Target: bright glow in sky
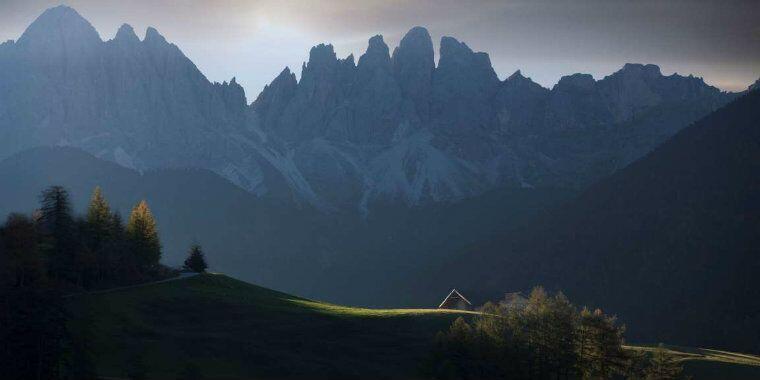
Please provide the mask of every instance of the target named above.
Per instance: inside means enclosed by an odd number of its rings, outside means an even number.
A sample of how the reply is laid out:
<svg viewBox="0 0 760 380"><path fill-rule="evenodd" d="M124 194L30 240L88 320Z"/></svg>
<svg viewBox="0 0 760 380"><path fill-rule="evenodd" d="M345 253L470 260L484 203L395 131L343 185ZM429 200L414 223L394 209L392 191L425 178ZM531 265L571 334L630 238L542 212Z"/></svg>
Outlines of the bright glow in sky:
<svg viewBox="0 0 760 380"><path fill-rule="evenodd" d="M176 43L212 82L228 80L234 76L245 87L249 102L287 65L298 75L311 47L319 43L333 43L340 58L353 53L358 60L371 36L381 33L392 51L406 31L416 25L427 26L437 46L441 36L448 35L467 43L474 50L489 53L495 69L502 80L517 69L546 87L552 87L561 76L578 72L589 73L599 79L619 69L627 62L658 64L664 73L693 74L724 90L743 90L760 76L760 1L731 0L727 1L650 1L586 0L554 2L547 1L387 0L348 1L240 0L203 1L199 0L71 0L62 2L49 0L0 0L0 40L17 39L31 22L47 8L62 4L70 5L91 22L104 40L112 39L121 23L130 23L140 36L148 26L154 26L171 42Z"/></svg>

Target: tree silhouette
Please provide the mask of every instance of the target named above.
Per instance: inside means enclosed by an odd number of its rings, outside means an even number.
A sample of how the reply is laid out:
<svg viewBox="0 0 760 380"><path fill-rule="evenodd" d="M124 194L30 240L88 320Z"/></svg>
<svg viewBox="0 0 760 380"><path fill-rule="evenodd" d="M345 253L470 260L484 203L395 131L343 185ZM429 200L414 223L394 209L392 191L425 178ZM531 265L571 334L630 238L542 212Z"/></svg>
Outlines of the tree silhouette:
<svg viewBox="0 0 760 380"><path fill-rule="evenodd" d="M436 378L571 378L600 379L631 375L640 375L643 371L639 368L634 368L635 358L623 348L623 327L617 325L615 317L606 315L599 309L592 312L585 308L580 311L560 292L550 296L542 287L535 287L525 307L508 308L489 302L480 309L481 314L473 317L471 326L461 317L452 324L449 330L438 334L428 360L422 369L430 376Z"/></svg>
<svg viewBox="0 0 760 380"><path fill-rule="evenodd" d="M111 218L111 211L107 202L102 193L101 187L96 186L91 197L87 212L87 222L94 226L107 226Z"/></svg>
<svg viewBox="0 0 760 380"><path fill-rule="evenodd" d="M42 192L40 200L41 204L39 219L42 232L46 238L43 247L49 257L50 265L48 269L52 278L76 283L79 279L76 266L75 231L74 220L71 213L71 206L68 192L62 186L52 186Z"/></svg>
<svg viewBox="0 0 760 380"><path fill-rule="evenodd" d="M184 262L184 268L199 273L205 272L208 266L205 260L205 256L200 245L198 244L193 244L190 249L188 256Z"/></svg>
<svg viewBox="0 0 760 380"><path fill-rule="evenodd" d="M113 237L110 233L111 221L111 210L99 186L94 189L90 200L90 204L87 208L86 226L87 238L87 247L94 257L94 268L90 268L95 282L103 282L105 276L112 268L115 257L113 256L112 244L109 244Z"/></svg>
<svg viewBox="0 0 760 380"><path fill-rule="evenodd" d="M130 215L126 230L126 234L129 241L129 245L132 252L135 256L140 272L145 273L157 266L161 256L161 247L155 220L148 206L147 202L143 200L134 207Z"/></svg>
<svg viewBox="0 0 760 380"><path fill-rule="evenodd" d="M616 317L605 315L599 308L592 312L585 307L581 312L578 329L577 348L580 358L578 367L585 378L610 378L617 374L622 375L631 368L633 357L623 349L623 334L626 329L622 326L616 326Z"/></svg>
<svg viewBox="0 0 760 380"><path fill-rule="evenodd" d="M17 288L21 288L37 284L44 279L45 273L44 263L39 253L37 241L38 237L37 230L33 222L24 215L15 213L8 216L5 225L0 228L0 266L4 272L2 280L2 284Z"/></svg>

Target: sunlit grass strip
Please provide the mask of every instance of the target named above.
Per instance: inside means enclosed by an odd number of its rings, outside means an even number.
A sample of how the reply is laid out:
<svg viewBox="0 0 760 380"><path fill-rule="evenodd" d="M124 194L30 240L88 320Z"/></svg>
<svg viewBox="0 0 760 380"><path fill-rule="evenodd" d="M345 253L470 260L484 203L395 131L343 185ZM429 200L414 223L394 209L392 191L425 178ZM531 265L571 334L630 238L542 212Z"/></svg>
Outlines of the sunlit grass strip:
<svg viewBox="0 0 760 380"><path fill-rule="evenodd" d="M756 366L760 366L760 356L711 349L693 348L689 348L674 346L665 346L667 353L676 356L679 360L686 361L694 360L720 362L732 364L738 364ZM627 349L648 352L652 352L656 350L656 346L630 346L623 346Z"/></svg>
<svg viewBox="0 0 760 380"><path fill-rule="evenodd" d="M363 308L343 306L309 300L297 299L289 299L288 301L295 305L313 310L313 311L340 316L363 317L396 317L411 316L432 315L451 314L455 315L460 314L479 314L475 312L443 309L426 309L422 308L410 309L381 309Z"/></svg>

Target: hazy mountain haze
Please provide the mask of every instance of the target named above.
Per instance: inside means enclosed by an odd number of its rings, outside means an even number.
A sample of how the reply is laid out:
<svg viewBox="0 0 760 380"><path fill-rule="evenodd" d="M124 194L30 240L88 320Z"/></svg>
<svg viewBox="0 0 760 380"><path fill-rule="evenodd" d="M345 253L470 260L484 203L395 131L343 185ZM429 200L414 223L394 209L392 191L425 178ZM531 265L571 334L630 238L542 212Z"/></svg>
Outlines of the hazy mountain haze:
<svg viewBox="0 0 760 380"><path fill-rule="evenodd" d="M0 40L17 39L28 25L45 9L62 4L74 7L94 25L104 40L112 39L122 22L130 23L142 39L147 26L153 26L185 52L212 81L220 81L236 76L251 100L286 64L300 77L300 65L309 58L305 53L310 47L322 42L334 44L338 58L352 54L357 57L365 50L367 35L382 34L389 46L396 46L405 32L415 25L427 26L436 44L442 35L450 35L467 42L473 50L489 52L496 73L503 79L518 69L544 87L553 86L564 75L576 72L591 73L597 80L617 70L622 62L657 62L665 73L693 74L724 90L742 90L755 80L760 67L760 49L756 48L760 34L755 22L760 16L760 6L755 1L671 1L667 2L575 1L557 4L540 1L368 1L358 5L348 1L313 2L307 1L158 1L72 0L63 2L47 0L2 0L0 4Z"/></svg>

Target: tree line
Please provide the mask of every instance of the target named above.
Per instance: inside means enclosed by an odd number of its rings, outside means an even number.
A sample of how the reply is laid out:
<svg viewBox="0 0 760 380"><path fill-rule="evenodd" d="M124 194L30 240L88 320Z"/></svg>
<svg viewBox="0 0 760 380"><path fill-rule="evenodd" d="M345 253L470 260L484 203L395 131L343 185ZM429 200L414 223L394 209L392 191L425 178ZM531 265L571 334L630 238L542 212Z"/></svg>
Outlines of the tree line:
<svg viewBox="0 0 760 380"><path fill-rule="evenodd" d="M469 321L462 317L457 318L447 331L440 332L436 337L429 356L423 366L423 372L428 378L449 379L597 379L621 378L661 380L681 378L681 365L662 347L657 348L651 358L642 353L626 349L623 345L625 327L618 324L615 317L607 315L599 309L577 308L561 292L550 296L542 287L535 287L531 293L526 305L521 307L500 305L489 302L481 308L480 313L472 317Z"/></svg>
<svg viewBox="0 0 760 380"><path fill-rule="evenodd" d="M86 213L80 216L74 215L68 192L61 186L52 186L41 192L39 209L30 214L12 213L0 227L0 366L3 370L3 378L34 379L85 379L95 377L84 342L73 340L66 327L67 313L64 303L64 296L77 292L123 286L158 280L176 275L177 271L160 263L162 250L156 221L146 201L142 200L133 207L125 224L118 211L112 210L99 187L94 188ZM207 267L200 245L194 244L185 263L186 269L202 273Z"/></svg>

